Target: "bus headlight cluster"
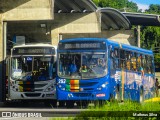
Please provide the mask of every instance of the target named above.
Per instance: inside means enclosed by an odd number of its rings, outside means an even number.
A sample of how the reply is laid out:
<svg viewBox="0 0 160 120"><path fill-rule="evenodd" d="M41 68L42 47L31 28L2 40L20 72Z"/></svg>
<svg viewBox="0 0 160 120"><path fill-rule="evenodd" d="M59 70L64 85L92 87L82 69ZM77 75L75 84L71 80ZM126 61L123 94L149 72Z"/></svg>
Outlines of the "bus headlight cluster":
<svg viewBox="0 0 160 120"><path fill-rule="evenodd" d="M13 85L11 88L12 90L18 92L19 90L17 86Z"/></svg>
<svg viewBox="0 0 160 120"><path fill-rule="evenodd" d="M104 83L98 87L97 86L97 90L102 90L102 89L107 87L108 83L109 82L106 82Z"/></svg>
<svg viewBox="0 0 160 120"><path fill-rule="evenodd" d="M45 92L55 91L53 90L55 90L55 86L54 85L50 85L49 88L48 86L46 90L45 88Z"/></svg>
<svg viewBox="0 0 160 120"><path fill-rule="evenodd" d="M62 90L66 90L64 86L60 85L58 85L59 89Z"/></svg>

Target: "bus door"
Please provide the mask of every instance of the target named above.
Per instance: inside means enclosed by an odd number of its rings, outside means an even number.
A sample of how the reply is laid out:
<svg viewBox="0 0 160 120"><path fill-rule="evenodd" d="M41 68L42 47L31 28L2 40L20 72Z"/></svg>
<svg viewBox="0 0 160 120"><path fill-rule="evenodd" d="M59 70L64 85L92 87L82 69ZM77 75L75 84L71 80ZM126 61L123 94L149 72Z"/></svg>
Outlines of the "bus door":
<svg viewBox="0 0 160 120"><path fill-rule="evenodd" d="M118 94L119 92L120 96L119 100L123 100L122 101L124 100L124 96L125 90L124 86L126 78L126 73L125 75L126 71L126 55L125 50L121 49L120 50L120 66L119 66L121 71L120 74L121 77L119 83L119 89Z"/></svg>
<svg viewBox="0 0 160 120"><path fill-rule="evenodd" d="M9 56L6 60L6 98L8 98L10 94L9 90L10 92L10 75L11 71L10 73L11 67L11 60Z"/></svg>
<svg viewBox="0 0 160 120"><path fill-rule="evenodd" d="M120 76L119 63L120 65L119 54L119 49L117 48L112 48L114 47L110 48L110 64L109 62L110 69L109 67L110 71L110 74L111 78L110 76L111 90L111 95L114 95L116 99L119 99L120 95L120 87L119 89L120 85L120 80L121 82Z"/></svg>

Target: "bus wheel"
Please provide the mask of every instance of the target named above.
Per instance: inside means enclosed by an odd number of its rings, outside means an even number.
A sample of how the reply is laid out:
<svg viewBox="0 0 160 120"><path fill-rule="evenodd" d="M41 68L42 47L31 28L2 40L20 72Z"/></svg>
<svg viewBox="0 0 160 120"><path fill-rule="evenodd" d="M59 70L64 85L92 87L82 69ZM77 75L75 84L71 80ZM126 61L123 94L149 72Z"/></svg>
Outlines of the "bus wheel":
<svg viewBox="0 0 160 120"><path fill-rule="evenodd" d="M143 87L140 91L140 100L139 98L140 103L143 103L144 99L144 94Z"/></svg>
<svg viewBox="0 0 160 120"><path fill-rule="evenodd" d="M74 101L66 101L66 107L69 108L73 108L74 106Z"/></svg>

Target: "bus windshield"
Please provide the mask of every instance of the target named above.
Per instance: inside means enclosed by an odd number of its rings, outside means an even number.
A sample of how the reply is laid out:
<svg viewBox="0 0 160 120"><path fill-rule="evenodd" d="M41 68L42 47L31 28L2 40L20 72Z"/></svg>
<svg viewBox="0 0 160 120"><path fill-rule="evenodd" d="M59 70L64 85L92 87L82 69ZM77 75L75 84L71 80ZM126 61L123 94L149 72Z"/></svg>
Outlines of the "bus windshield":
<svg viewBox="0 0 160 120"><path fill-rule="evenodd" d="M102 52L91 52L75 53L71 52L73 53L60 53L59 56L58 73L59 76L64 78L75 79L89 79L102 77L106 75L107 71L107 60L106 53Z"/></svg>
<svg viewBox="0 0 160 120"><path fill-rule="evenodd" d="M24 57L26 56L22 56L18 57L12 57L12 61L11 66L12 66L11 71L11 75L12 79L16 80L29 81L27 80L39 81L50 80L54 78L55 76L55 69L54 69L55 67L54 60L53 56L46 56L48 57L40 56L30 56L30 57L28 56Z"/></svg>

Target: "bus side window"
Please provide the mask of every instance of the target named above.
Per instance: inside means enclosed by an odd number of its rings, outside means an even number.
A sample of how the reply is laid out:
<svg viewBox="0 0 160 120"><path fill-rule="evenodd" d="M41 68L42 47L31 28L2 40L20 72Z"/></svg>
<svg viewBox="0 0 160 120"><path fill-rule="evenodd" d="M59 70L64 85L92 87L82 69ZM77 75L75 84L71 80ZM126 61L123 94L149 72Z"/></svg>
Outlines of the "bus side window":
<svg viewBox="0 0 160 120"><path fill-rule="evenodd" d="M119 50L120 49L116 48L114 50L114 57L115 55L114 59L115 63L115 68L120 68L120 64L119 55Z"/></svg>
<svg viewBox="0 0 160 120"><path fill-rule="evenodd" d="M131 62L131 67L133 71L137 71L137 58L136 60L137 53L132 53Z"/></svg>
<svg viewBox="0 0 160 120"><path fill-rule="evenodd" d="M120 64L122 69L125 69L126 67L125 52L125 50L120 50Z"/></svg>
<svg viewBox="0 0 160 120"><path fill-rule="evenodd" d="M155 71L154 64L154 60L152 56L151 59L151 73L153 74Z"/></svg>
<svg viewBox="0 0 160 120"><path fill-rule="evenodd" d="M147 59L148 59L146 55L142 55L142 66L144 70L144 73L148 73L147 64Z"/></svg>
<svg viewBox="0 0 160 120"><path fill-rule="evenodd" d="M152 73L152 57L150 56L148 56L147 67L149 75L150 74Z"/></svg>
<svg viewBox="0 0 160 120"><path fill-rule="evenodd" d="M148 73L149 73L149 65L150 67L149 63L150 65L149 60L149 56L147 55L145 55L144 65L145 67L145 72ZM146 65L145 66L145 64L146 64Z"/></svg>
<svg viewBox="0 0 160 120"><path fill-rule="evenodd" d="M126 68L127 70L131 70L131 53L128 51L126 51Z"/></svg>
<svg viewBox="0 0 160 120"><path fill-rule="evenodd" d="M111 48L110 50L110 63L111 61L110 65L110 69L112 70L116 69L114 67L114 52Z"/></svg>
<svg viewBox="0 0 160 120"><path fill-rule="evenodd" d="M142 62L142 58L140 54L137 54L137 66L138 72L140 72L140 68L142 63L140 62Z"/></svg>

